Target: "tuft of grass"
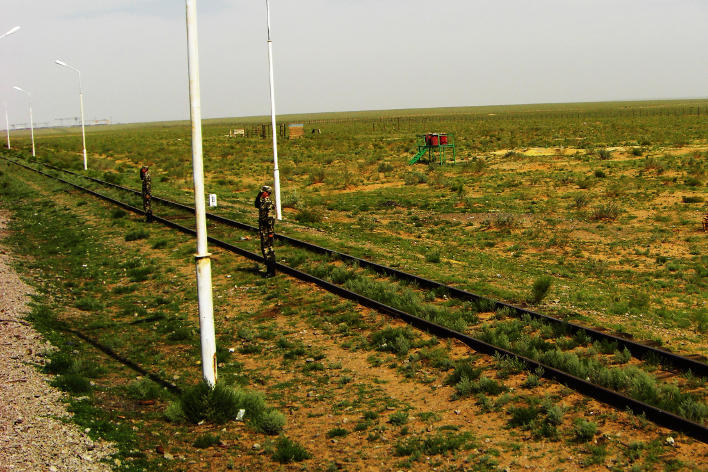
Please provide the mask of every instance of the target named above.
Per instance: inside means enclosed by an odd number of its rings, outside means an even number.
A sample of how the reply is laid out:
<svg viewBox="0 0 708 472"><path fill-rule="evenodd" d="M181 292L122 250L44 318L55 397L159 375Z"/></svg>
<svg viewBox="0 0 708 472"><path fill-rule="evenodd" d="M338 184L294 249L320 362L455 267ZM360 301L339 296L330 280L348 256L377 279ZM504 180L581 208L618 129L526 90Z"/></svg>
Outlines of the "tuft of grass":
<svg viewBox="0 0 708 472"><path fill-rule="evenodd" d="M409 418L408 412L402 411L394 413L389 417L389 423L390 423L397 426L401 426L407 423Z"/></svg>
<svg viewBox="0 0 708 472"><path fill-rule="evenodd" d="M125 236L125 241L134 241L143 239L147 239L149 236L149 232L143 229L138 229L140 230L136 230L128 232Z"/></svg>
<svg viewBox="0 0 708 472"><path fill-rule="evenodd" d="M591 220L615 220L619 215L621 211L618 205L612 202L610 202L605 204L601 204L593 208L591 215Z"/></svg>
<svg viewBox="0 0 708 472"><path fill-rule="evenodd" d="M234 389L219 383L212 389L203 382L183 392L180 398L180 406L185 419L190 422L196 424L203 420L218 424L222 424L235 419L240 409L245 409L245 418L251 421L256 428L260 427L262 419L265 415L266 407L262 394L256 392Z"/></svg>
<svg viewBox="0 0 708 472"><path fill-rule="evenodd" d="M59 375L52 381L52 385L66 392L74 394L80 394L89 393L92 388L89 379L77 373L68 373Z"/></svg>
<svg viewBox="0 0 708 472"><path fill-rule="evenodd" d="M298 211L295 217L296 221L305 224L314 224L322 222L323 218L322 212L316 209L308 208L303 208Z"/></svg>
<svg viewBox="0 0 708 472"><path fill-rule="evenodd" d="M349 434L349 431L343 428L338 427L330 430L326 433L326 437L328 438L343 437Z"/></svg>
<svg viewBox="0 0 708 472"><path fill-rule="evenodd" d="M218 435L214 435L207 433L208 434L201 435L196 438L193 444L193 447L204 449L220 444L220 438Z"/></svg>
<svg viewBox="0 0 708 472"><path fill-rule="evenodd" d="M441 256L439 251L437 250L436 250L425 253L425 258L426 262L433 263L439 263L441 260Z"/></svg>
<svg viewBox="0 0 708 472"><path fill-rule="evenodd" d="M553 280L550 276L542 276L534 281L531 290L531 301L535 304L540 303L548 294L550 290Z"/></svg>
<svg viewBox="0 0 708 472"><path fill-rule="evenodd" d="M573 429L576 440L581 442L585 442L590 441L594 437L597 432L597 426L594 422L588 421L582 418L575 419Z"/></svg>
<svg viewBox="0 0 708 472"><path fill-rule="evenodd" d="M280 436L276 442L276 447L273 453L273 459L282 464L286 464L294 462L300 462L311 457L311 455L303 446L285 436Z"/></svg>
<svg viewBox="0 0 708 472"><path fill-rule="evenodd" d="M163 389L156 383L149 379L146 378L136 381L128 385L127 389L129 397L139 400L151 400L161 398L163 395Z"/></svg>
<svg viewBox="0 0 708 472"><path fill-rule="evenodd" d="M261 416L254 418L253 423L257 430L269 435L276 435L281 433L286 423L286 418L284 414L276 410L271 410L262 414Z"/></svg>
<svg viewBox="0 0 708 472"><path fill-rule="evenodd" d="M85 311L95 312L100 311L104 308L103 304L98 300L89 296L87 296L78 300L75 305L78 309Z"/></svg>

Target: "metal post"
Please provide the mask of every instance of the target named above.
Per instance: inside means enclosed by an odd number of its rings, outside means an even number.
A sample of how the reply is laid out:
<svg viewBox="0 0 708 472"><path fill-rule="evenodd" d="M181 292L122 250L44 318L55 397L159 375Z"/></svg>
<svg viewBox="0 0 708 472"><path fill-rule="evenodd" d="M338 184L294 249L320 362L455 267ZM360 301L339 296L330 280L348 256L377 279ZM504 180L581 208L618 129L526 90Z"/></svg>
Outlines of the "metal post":
<svg viewBox="0 0 708 472"><path fill-rule="evenodd" d="M282 220L280 186L278 162L277 137L276 128L276 114L275 107L274 84L273 60L272 49L272 42L270 32L271 26L269 2L270 1L266 0L267 18L267 36L269 67L270 93L271 108L272 130L274 161L274 187L275 195L276 215L278 220Z"/></svg>
<svg viewBox="0 0 708 472"><path fill-rule="evenodd" d="M32 105L31 98L30 96L29 108L30 126L31 130L32 150L32 156L36 158L35 145L34 135L33 122L33 118Z"/></svg>
<svg viewBox="0 0 708 472"><path fill-rule="evenodd" d="M6 124L7 144L8 149L11 149L10 133L9 128L9 120L7 107L7 103L4 103L5 112Z"/></svg>
<svg viewBox="0 0 708 472"><path fill-rule="evenodd" d="M79 83L80 105L81 118L82 134L83 154L83 158L84 170L87 170L87 155L85 135L84 112L83 99L81 74L80 70L59 59L54 62L61 66L66 67L74 71L78 74Z"/></svg>
<svg viewBox="0 0 708 472"><path fill-rule="evenodd" d="M32 153L33 157L36 157L35 150L35 146L33 126L32 103L31 97L31 93L25 90L18 86L13 86L14 89L18 91L27 95L28 96L29 104L30 127L31 129L32 149Z"/></svg>
<svg viewBox="0 0 708 472"><path fill-rule="evenodd" d="M207 249L207 238L202 142L198 47L196 0L186 0L186 11L188 54L190 110L192 129L192 149L194 184L195 208L197 231L197 253L195 254L199 305L201 348L203 378L211 387L215 387L217 376L217 365L213 308L210 254Z"/></svg>
<svg viewBox="0 0 708 472"><path fill-rule="evenodd" d="M87 155L85 134L84 111L83 96L81 82L81 75L79 71L80 103L81 119L82 133L83 155L83 162L85 172L87 169Z"/></svg>

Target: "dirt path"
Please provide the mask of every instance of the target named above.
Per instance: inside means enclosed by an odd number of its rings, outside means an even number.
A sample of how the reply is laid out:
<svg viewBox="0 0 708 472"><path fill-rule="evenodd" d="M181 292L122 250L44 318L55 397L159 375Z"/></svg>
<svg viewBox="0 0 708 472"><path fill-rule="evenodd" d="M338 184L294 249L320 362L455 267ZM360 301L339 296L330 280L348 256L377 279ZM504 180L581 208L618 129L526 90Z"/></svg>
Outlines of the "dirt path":
<svg viewBox="0 0 708 472"><path fill-rule="evenodd" d="M42 337L21 319L28 310L27 305L32 289L21 281L11 264L11 256L1 242L7 235L6 224L10 215L0 209L0 363L3 367L0 371L0 471L110 471L109 465L98 462L114 452L108 444L95 443L75 425L67 422L70 417L61 400L62 393L48 384L49 379L37 371L33 364L40 364L45 360L39 355L52 347Z"/></svg>

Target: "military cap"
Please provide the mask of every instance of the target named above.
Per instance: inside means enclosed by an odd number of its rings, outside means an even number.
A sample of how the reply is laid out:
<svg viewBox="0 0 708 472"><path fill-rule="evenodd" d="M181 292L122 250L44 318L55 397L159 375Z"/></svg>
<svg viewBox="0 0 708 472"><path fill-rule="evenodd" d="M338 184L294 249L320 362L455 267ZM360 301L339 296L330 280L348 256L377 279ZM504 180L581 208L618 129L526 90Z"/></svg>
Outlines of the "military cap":
<svg viewBox="0 0 708 472"><path fill-rule="evenodd" d="M263 185L261 189L262 192L272 193L272 188L270 186L266 185Z"/></svg>

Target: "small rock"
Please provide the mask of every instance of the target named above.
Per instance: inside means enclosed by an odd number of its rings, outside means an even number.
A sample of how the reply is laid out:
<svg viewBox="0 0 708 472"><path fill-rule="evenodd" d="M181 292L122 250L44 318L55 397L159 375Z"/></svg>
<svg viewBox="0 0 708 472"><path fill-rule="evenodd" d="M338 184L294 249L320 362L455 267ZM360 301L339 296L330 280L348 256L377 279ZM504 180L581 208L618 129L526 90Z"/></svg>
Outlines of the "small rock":
<svg viewBox="0 0 708 472"><path fill-rule="evenodd" d="M308 358L304 361L307 363L311 363L315 361L314 358Z"/></svg>
<svg viewBox="0 0 708 472"><path fill-rule="evenodd" d="M674 446L675 445L675 441L673 437L670 436L666 438L666 444L670 446Z"/></svg>
<svg viewBox="0 0 708 472"><path fill-rule="evenodd" d="M459 410L454 410L454 412L456 415L460 415L461 413L461 411Z"/></svg>
<svg viewBox="0 0 708 472"><path fill-rule="evenodd" d="M54 466L50 466L49 469L50 472L58 472L58 469Z"/></svg>
<svg viewBox="0 0 708 472"><path fill-rule="evenodd" d="M163 457L167 460L173 460L174 458L174 456L172 454L168 453L164 453Z"/></svg>
<svg viewBox="0 0 708 472"><path fill-rule="evenodd" d="M255 450L260 450L261 446L259 443L255 443L252 445L252 449Z"/></svg>

